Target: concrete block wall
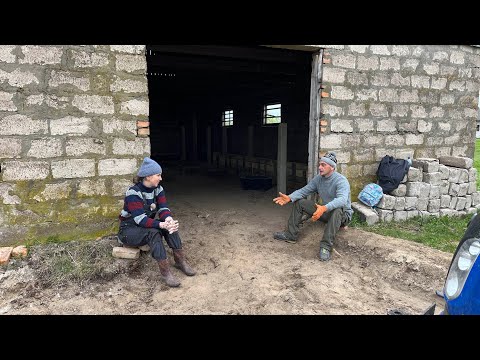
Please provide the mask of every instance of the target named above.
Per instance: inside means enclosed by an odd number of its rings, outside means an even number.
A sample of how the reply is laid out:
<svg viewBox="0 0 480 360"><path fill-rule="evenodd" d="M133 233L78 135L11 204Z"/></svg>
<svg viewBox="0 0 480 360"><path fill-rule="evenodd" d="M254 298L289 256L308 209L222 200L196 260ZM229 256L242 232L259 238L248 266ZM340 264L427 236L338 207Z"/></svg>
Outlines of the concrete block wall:
<svg viewBox="0 0 480 360"><path fill-rule="evenodd" d="M0 244L14 243L51 237L76 236L83 233L98 234L112 227L121 205L121 198L143 158L150 154L148 123L149 108L144 45L0 45Z"/></svg>
<svg viewBox="0 0 480 360"><path fill-rule="evenodd" d="M0 45L0 245L28 239L38 239L68 235L77 238L80 232L101 234L110 223L114 227L123 192L143 157L150 154L145 45ZM374 179L378 161L387 153L402 158L434 158L447 155L473 157L480 74L480 49L472 46L440 45L312 45L324 48L320 130L320 151L333 150L337 152L340 172L348 177L352 185L352 197L356 196L363 186Z"/></svg>
<svg viewBox="0 0 480 360"><path fill-rule="evenodd" d="M392 221L401 221L417 216L456 216L476 213L480 206L480 194L477 190L477 170L472 167L473 160L465 157L455 157L445 156L438 159L430 158L422 158L414 160L407 174L401 184L389 194L385 194L376 209L379 221L387 222Z"/></svg>
<svg viewBox="0 0 480 360"><path fill-rule="evenodd" d="M474 152L476 120L478 113L480 66L480 48L469 46L441 45L317 45L324 48L320 130L320 153L330 149L336 151L339 162L339 171L348 177L352 185L352 196L356 196L366 182L374 182L378 162L386 153L399 158L437 158L441 156L466 156L472 158Z"/></svg>

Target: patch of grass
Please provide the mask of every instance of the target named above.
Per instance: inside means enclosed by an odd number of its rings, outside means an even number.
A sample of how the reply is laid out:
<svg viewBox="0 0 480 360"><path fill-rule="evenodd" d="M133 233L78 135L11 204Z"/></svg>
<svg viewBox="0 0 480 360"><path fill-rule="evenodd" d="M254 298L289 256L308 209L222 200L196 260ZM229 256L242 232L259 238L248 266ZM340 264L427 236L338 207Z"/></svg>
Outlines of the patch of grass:
<svg viewBox="0 0 480 360"><path fill-rule="evenodd" d="M480 139L476 139L475 145L474 162L473 166L477 169L479 175L480 175ZM477 189L480 189L480 176L478 176L477 177Z"/></svg>
<svg viewBox="0 0 480 360"><path fill-rule="evenodd" d="M59 243L61 242L59 236L57 235L52 235L47 237L46 242L51 243Z"/></svg>
<svg viewBox="0 0 480 360"><path fill-rule="evenodd" d="M415 217L402 222L378 223L370 226L361 221L357 213L354 213L350 226L382 235L398 238L410 240L447 252L453 253L464 233L471 218L471 214L459 217Z"/></svg>
<svg viewBox="0 0 480 360"><path fill-rule="evenodd" d="M33 246L32 266L37 270L38 279L44 287L57 286L61 286L70 283L75 283L82 285L86 282L98 278L104 278L110 275L108 273L113 259L111 253L112 248L108 243L96 241L74 241L66 243L53 243Z"/></svg>

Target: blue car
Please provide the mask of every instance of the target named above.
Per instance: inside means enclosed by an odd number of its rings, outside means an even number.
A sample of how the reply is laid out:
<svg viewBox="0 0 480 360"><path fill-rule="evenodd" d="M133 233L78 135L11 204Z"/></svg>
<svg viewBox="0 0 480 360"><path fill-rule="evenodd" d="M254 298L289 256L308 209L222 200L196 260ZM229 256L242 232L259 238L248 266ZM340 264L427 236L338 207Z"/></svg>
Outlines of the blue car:
<svg viewBox="0 0 480 360"><path fill-rule="evenodd" d="M480 216L474 214L463 237L458 245L449 268L443 291L443 295L446 305L442 314L449 315L476 315L480 314L480 262L479 258L480 250Z"/></svg>
<svg viewBox="0 0 480 360"><path fill-rule="evenodd" d="M460 241L455 252L448 271L444 287L442 291L437 290L436 294L445 299L445 309L439 314L444 315L480 315L480 262L479 258L480 250L480 216L474 214L468 225L463 237ZM434 315L436 304L434 303L423 312L423 315ZM397 309L392 309L386 313L390 315L407 315L404 311Z"/></svg>

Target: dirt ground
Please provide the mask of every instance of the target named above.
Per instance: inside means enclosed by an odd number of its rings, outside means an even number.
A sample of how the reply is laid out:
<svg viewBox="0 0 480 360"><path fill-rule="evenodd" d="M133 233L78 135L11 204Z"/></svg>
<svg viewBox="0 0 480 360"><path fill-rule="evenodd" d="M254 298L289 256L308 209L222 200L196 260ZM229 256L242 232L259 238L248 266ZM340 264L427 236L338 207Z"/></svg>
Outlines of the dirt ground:
<svg viewBox="0 0 480 360"><path fill-rule="evenodd" d="M164 170L164 188L174 216L180 223L180 234L190 263L198 271L196 276L188 277L176 269L172 269L182 284L177 288L168 288L160 279L157 264L147 252L143 253L138 260L123 260L110 257L112 247L117 245L113 236L94 241L41 245L30 248L29 257L0 268L0 314L368 314L387 314L387 310L398 309L410 314L419 314L433 303L437 303L436 315L443 309L444 301L434 294L443 284L452 255L413 242L382 236L351 228L341 231L337 237L331 261L323 263L316 258L324 225L306 221L297 244L273 240L272 233L283 229L291 210L291 204L281 207L273 203L274 189L265 192L241 189L238 178L223 178L169 173L168 168ZM68 278L52 280L51 273L47 268L49 261L62 254L71 258L74 265L81 248L88 260L101 269L87 279L75 281Z"/></svg>

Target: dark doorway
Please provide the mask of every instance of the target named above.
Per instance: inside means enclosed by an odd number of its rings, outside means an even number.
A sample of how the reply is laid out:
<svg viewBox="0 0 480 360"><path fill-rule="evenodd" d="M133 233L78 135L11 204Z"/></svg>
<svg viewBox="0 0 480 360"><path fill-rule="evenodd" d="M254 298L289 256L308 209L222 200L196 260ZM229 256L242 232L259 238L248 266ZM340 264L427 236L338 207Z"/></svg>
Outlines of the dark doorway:
<svg viewBox="0 0 480 360"><path fill-rule="evenodd" d="M265 124L266 106L274 107L281 103L281 122L288 125L288 145L287 160L289 164L290 181L305 182L299 164L308 164L308 144L311 70L312 54L307 52L254 46L147 45L147 64L150 110L150 133L152 157L162 163L219 166L217 155L227 152L226 156L241 159L234 164L223 158L222 165L234 171L254 171L245 165L245 156L275 161L277 157L277 124ZM262 170L261 160L255 168L256 172L267 171L265 163ZM253 150L249 145L249 131L253 136ZM222 146L222 137L226 134L227 144ZM230 113L234 124L228 121Z"/></svg>

